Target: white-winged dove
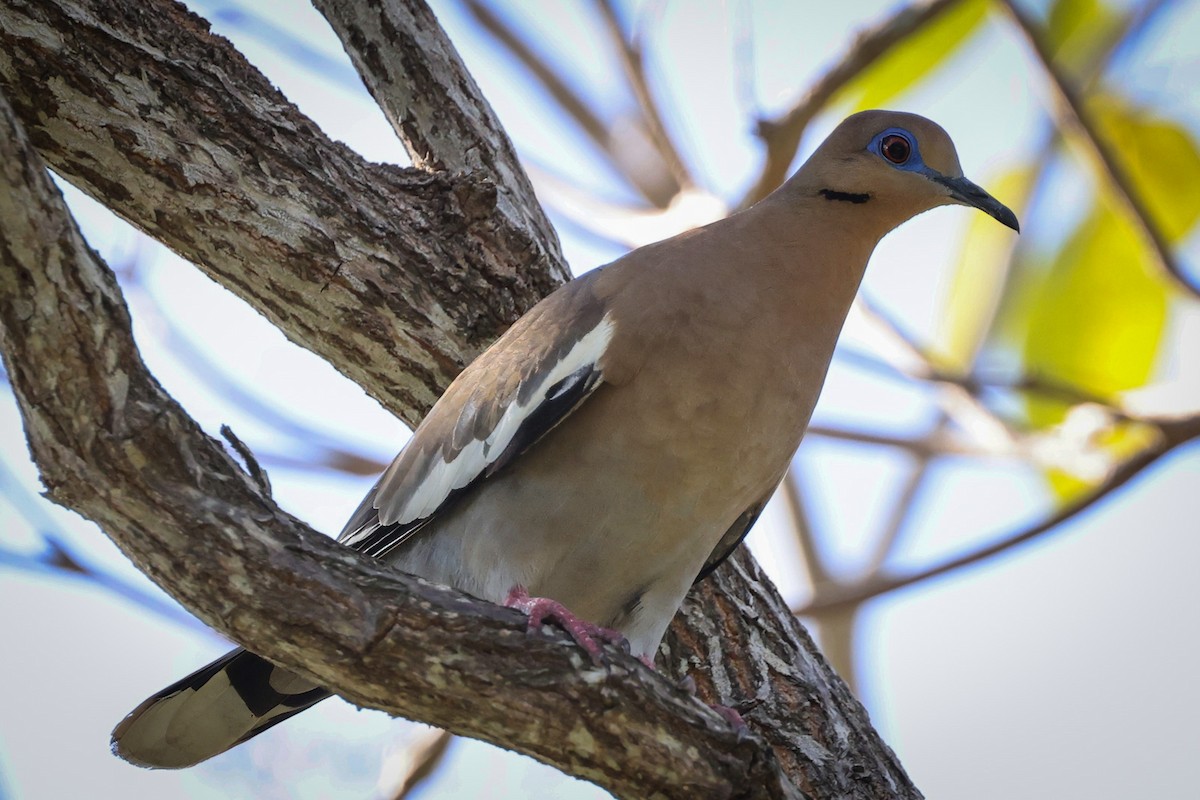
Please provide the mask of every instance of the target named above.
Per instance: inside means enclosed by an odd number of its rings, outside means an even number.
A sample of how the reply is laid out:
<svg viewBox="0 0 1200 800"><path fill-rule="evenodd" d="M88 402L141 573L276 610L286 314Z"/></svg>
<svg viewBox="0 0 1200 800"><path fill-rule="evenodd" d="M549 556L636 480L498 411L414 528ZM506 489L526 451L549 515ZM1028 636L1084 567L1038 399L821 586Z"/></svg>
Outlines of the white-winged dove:
<svg viewBox="0 0 1200 800"><path fill-rule="evenodd" d="M561 287L528 312L453 382L348 522L338 541L407 571L491 601L518 605L536 621L553 614L587 647L601 625L627 636L634 654L651 658L688 588L715 568L744 537L786 471L816 404L842 325L875 245L890 230L927 209L955 203L977 207L1016 231L1017 219L1011 211L963 176L951 138L935 123L913 114L869 110L846 119L780 189L753 207L726 219L637 250ZM135 763L159 767L187 767L221 752L330 695L324 690L240 648L146 700L113 733L114 752Z"/></svg>

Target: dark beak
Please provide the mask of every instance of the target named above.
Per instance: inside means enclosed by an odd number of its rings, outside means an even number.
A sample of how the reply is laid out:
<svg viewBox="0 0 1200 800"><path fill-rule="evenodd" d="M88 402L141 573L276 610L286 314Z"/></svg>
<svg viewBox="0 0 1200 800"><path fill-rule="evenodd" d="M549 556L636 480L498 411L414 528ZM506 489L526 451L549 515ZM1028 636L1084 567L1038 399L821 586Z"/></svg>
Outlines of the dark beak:
<svg viewBox="0 0 1200 800"><path fill-rule="evenodd" d="M1012 210L1002 204L980 187L964 177L952 178L937 174L930 177L936 182L948 187L951 198L960 203L980 209L998 221L1018 232L1020 231L1018 219Z"/></svg>

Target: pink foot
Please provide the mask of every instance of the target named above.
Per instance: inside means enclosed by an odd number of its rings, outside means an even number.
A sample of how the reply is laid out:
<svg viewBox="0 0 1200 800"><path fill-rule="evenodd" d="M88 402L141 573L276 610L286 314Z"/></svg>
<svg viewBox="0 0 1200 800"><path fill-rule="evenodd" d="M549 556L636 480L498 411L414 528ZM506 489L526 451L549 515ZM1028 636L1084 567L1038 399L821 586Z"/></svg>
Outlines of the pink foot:
<svg viewBox="0 0 1200 800"><path fill-rule="evenodd" d="M517 609L528 615L529 619L527 630L531 632L539 628L546 620L553 619L569 634L576 643L588 653L593 663L598 664L602 662L601 642L608 642L622 647L628 651L628 643L624 636L618 631L593 624L577 617L561 603L552 599L543 597L532 597L524 587L519 584L510 589L504 603L505 606Z"/></svg>

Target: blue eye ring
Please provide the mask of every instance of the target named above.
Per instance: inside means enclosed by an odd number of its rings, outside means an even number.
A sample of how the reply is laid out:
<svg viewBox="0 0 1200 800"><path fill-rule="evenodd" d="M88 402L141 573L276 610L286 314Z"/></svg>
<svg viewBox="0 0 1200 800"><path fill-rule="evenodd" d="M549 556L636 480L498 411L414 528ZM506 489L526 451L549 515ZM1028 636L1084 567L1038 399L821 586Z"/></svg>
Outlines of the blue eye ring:
<svg viewBox="0 0 1200 800"><path fill-rule="evenodd" d="M925 168L915 137L908 131L898 128L889 128L878 134L872 141L868 149L885 160L890 165L899 169L922 172Z"/></svg>

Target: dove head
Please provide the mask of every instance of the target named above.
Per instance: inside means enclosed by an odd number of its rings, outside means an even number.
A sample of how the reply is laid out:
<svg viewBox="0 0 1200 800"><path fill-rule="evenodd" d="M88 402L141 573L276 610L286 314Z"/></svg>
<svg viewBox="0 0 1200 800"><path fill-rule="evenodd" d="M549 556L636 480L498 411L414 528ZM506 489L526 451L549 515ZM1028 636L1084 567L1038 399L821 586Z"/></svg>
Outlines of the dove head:
<svg viewBox="0 0 1200 800"><path fill-rule="evenodd" d="M1019 231L1016 214L964 176L952 140L941 127L926 118L910 113L875 110L857 113L844 120L817 149L789 183L806 196L815 198L815 202L832 204L880 225L880 235L910 218L940 205L959 204L978 208L1005 225Z"/></svg>

